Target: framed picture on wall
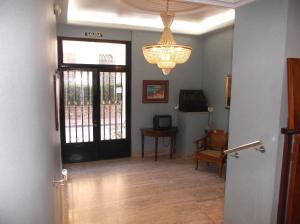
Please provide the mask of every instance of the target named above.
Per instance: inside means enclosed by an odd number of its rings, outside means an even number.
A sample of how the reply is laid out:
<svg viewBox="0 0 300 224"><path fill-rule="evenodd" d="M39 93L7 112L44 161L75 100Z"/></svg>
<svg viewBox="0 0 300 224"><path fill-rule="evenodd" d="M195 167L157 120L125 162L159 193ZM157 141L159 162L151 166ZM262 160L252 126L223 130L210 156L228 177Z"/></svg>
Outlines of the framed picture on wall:
<svg viewBox="0 0 300 224"><path fill-rule="evenodd" d="M230 74L229 73L226 77L226 88L225 103L225 107L226 109L230 109L231 99L231 91L232 75Z"/></svg>
<svg viewBox="0 0 300 224"><path fill-rule="evenodd" d="M56 131L59 131L60 120L59 120L60 102L60 84L59 73L57 72L53 75L53 79L54 97L54 101L55 119L55 127Z"/></svg>
<svg viewBox="0 0 300 224"><path fill-rule="evenodd" d="M143 80L143 103L168 103L169 89L169 81L167 80Z"/></svg>

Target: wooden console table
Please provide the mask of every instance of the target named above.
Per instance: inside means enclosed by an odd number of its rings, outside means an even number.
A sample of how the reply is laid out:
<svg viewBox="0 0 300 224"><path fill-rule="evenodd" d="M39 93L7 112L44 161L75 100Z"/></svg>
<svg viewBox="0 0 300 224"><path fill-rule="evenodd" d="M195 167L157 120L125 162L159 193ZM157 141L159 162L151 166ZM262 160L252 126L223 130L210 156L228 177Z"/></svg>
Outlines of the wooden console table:
<svg viewBox="0 0 300 224"><path fill-rule="evenodd" d="M158 138L161 137L169 137L171 141L170 146L170 159L172 159L175 154L176 137L177 131L177 127L173 127L173 128L165 130L155 130L152 128L143 128L141 129L142 147L142 158L144 158L144 140L145 136L154 137L155 139L155 161L157 161L158 143Z"/></svg>

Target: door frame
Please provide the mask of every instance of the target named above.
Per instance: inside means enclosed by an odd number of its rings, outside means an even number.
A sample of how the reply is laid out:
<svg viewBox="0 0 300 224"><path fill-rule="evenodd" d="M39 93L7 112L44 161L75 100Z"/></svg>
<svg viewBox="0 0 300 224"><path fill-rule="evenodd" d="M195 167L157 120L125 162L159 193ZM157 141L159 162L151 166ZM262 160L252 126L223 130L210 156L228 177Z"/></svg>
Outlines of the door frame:
<svg viewBox="0 0 300 224"><path fill-rule="evenodd" d="M94 153L97 158L96 160L129 157L131 156L131 41L127 41L105 40L69 37L57 36L58 46L58 65L60 76L60 123L61 145L62 149L61 151L63 159L64 157L64 150L70 150L70 143L66 143L65 138L66 137L64 123L65 125L64 106L64 85L63 72L61 71L68 70L80 70L85 69L93 72L93 86L98 86L100 90L99 79L99 72L106 72L110 71L119 72L126 72L126 139L114 140L100 140L100 132L93 135L96 137L93 142L76 143L79 147L85 145L87 146L87 150L91 150L90 153ZM126 65L105 65L85 64L81 64L63 63L63 50L62 41L65 40L69 40L89 42L100 42L111 43L126 44ZM102 150L96 149L97 145L107 146L110 143L117 147L123 141L127 143L128 149L121 153L116 153L116 151L112 151L111 155L104 152L101 153ZM100 123L100 112L95 112L100 110L100 108L93 108L93 122L98 118ZM98 100L100 103L100 96L97 92L97 89L93 88L93 102ZM96 85L95 82L99 82ZM84 161L90 161L89 159ZM68 161L63 161L64 162L70 162ZM115 148L110 148L112 150ZM93 103L94 107L95 103ZM99 117L95 116L98 115Z"/></svg>

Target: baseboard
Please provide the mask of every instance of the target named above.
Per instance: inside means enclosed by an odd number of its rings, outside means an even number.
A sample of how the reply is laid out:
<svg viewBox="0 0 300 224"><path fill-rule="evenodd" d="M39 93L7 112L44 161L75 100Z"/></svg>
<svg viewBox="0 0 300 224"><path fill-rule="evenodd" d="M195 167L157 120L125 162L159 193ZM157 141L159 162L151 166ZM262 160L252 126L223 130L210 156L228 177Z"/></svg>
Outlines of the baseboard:
<svg viewBox="0 0 300 224"><path fill-rule="evenodd" d="M193 155L177 154L175 154L175 158L182 159L193 160ZM170 151L168 150L158 150L158 157L169 157L170 153ZM139 159L142 158L141 153L142 152L137 151L136 152L132 152L131 157L131 158L135 159ZM155 153L153 152L146 152L145 150L144 157L145 158L153 158L155 157Z"/></svg>

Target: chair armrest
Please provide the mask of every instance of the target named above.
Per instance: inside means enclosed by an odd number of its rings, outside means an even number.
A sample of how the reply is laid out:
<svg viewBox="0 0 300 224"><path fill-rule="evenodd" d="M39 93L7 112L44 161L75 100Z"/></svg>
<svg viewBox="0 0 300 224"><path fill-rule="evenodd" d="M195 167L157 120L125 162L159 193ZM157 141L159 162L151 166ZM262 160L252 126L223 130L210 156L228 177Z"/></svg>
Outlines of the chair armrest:
<svg viewBox="0 0 300 224"><path fill-rule="evenodd" d="M196 148L195 152L199 152L207 150L203 147L198 147L200 148Z"/></svg>
<svg viewBox="0 0 300 224"><path fill-rule="evenodd" d="M196 149L203 148L205 145L207 136L205 136L201 138L196 140L194 143L196 145Z"/></svg>

